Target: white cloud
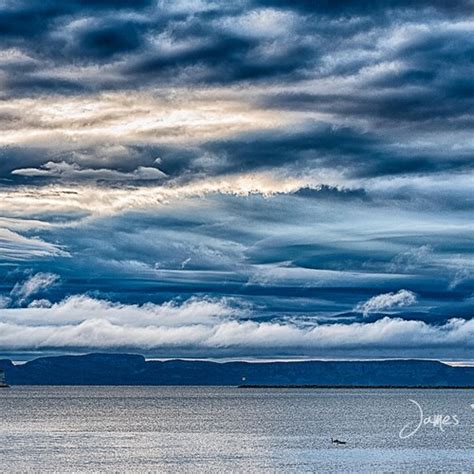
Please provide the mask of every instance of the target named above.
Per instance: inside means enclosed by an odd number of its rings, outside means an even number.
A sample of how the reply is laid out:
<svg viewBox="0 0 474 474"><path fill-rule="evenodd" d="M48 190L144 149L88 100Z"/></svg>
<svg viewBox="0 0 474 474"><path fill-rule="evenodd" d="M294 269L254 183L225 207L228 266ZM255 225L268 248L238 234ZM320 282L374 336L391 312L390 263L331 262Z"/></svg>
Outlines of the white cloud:
<svg viewBox="0 0 474 474"><path fill-rule="evenodd" d="M69 181L71 182L83 180L100 181L122 181L145 180L160 180L166 178L167 175L157 168L140 166L132 172L126 173L111 169L95 169L81 168L77 163L68 163L63 161L61 162L48 162L44 164L39 168L24 168L13 170L10 174L33 177L42 177L59 178L63 181Z"/></svg>
<svg viewBox="0 0 474 474"><path fill-rule="evenodd" d="M10 294L10 296L20 304L22 304L39 292L47 290L59 281L60 277L57 274L40 272L31 276L23 282L15 284Z"/></svg>
<svg viewBox="0 0 474 474"><path fill-rule="evenodd" d="M48 308L52 306L52 304L49 300L45 299L41 299L37 300L33 300L28 306L28 307L33 308Z"/></svg>
<svg viewBox="0 0 474 474"><path fill-rule="evenodd" d="M461 267L461 268L456 269L454 275L451 280L448 286L449 289L452 290L454 289L466 280L470 278L472 274L472 270L469 269L465 267Z"/></svg>
<svg viewBox="0 0 474 474"><path fill-rule="evenodd" d="M87 320L98 319L115 324L143 327L153 324L165 327L181 326L191 324L212 325L218 319L225 319L246 314L246 307L232 304L234 300L224 299L202 299L192 298L181 304L171 301L159 305L148 303L141 305L127 305L94 298L84 295L76 295L67 298L58 303L51 305L35 305L35 307L9 309L4 311L0 319L11 321L22 322L28 321L44 325L79 324Z"/></svg>
<svg viewBox="0 0 474 474"><path fill-rule="evenodd" d="M74 296L48 307L4 309L0 313L0 346L2 350L80 347L89 350L131 348L142 350L169 348L200 350L231 348L254 349L277 351L281 349L316 350L366 348L378 349L382 347L386 350L405 348L416 350L423 349L462 347L466 349L473 347L474 335L474 320L452 319L442 325L432 326L422 321L407 321L397 318L385 318L371 323L297 325L289 322L259 322L248 319L249 309L241 306L234 300L193 298L180 304L171 301L163 304L126 305L82 296Z"/></svg>
<svg viewBox="0 0 474 474"><path fill-rule="evenodd" d="M68 256L70 255L58 246L44 241L38 238L30 237L26 237L19 234L8 229L0 227L0 254L3 260L22 261L47 257L62 256ZM12 222L10 225L15 226ZM2 207L1 202L0 207Z"/></svg>
<svg viewBox="0 0 474 474"><path fill-rule="evenodd" d="M402 289L395 293L391 293L393 292L378 295L371 298L364 303L360 303L356 306L355 310L363 313L365 317L372 313L411 305L417 302L416 294L408 290Z"/></svg>
<svg viewBox="0 0 474 474"><path fill-rule="evenodd" d="M297 24L299 17L294 13L288 11L284 11L271 8L263 8L250 11L240 16L224 18L218 21L217 25L235 34L259 38L270 38L284 37L287 41L291 40L291 34L292 30Z"/></svg>
<svg viewBox="0 0 474 474"><path fill-rule="evenodd" d="M218 6L222 8L222 4L218 4L214 2L206 0L158 0L157 4L158 4L161 9L167 12L178 13L193 13L211 10Z"/></svg>

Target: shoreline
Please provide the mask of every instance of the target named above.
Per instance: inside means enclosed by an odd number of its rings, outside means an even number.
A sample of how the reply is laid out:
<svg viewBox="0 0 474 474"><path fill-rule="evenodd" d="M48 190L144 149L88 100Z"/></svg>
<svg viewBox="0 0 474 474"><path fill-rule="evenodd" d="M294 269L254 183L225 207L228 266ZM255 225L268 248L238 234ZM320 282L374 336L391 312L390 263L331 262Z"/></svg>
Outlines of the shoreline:
<svg viewBox="0 0 474 474"><path fill-rule="evenodd" d="M358 385L240 385L236 388L266 389L406 389L429 390L448 390L446 389L455 390L473 390L474 386L405 386L383 385L378 386Z"/></svg>

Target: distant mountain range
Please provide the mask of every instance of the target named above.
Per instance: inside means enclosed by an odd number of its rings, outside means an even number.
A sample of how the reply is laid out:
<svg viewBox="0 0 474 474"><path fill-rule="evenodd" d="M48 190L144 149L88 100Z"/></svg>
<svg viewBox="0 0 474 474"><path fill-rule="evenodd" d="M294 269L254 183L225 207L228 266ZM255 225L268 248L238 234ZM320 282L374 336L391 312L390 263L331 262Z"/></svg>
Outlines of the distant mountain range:
<svg viewBox="0 0 474 474"><path fill-rule="evenodd" d="M378 387L382 386L405 387L474 387L474 367L452 367L438 361L412 360L359 361L309 361L287 362L218 362L186 360L146 361L143 356L124 354L90 354L79 356L42 357L20 365L15 365L9 360L0 360L0 369L4 369L7 382L12 385L218 385L279 385L356 386Z"/></svg>

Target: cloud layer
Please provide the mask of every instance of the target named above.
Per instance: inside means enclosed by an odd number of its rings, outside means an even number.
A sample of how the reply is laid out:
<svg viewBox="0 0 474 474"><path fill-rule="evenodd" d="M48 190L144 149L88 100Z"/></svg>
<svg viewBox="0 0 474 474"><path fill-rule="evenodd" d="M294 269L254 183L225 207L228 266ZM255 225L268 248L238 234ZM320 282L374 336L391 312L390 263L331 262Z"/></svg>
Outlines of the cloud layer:
<svg viewBox="0 0 474 474"><path fill-rule="evenodd" d="M432 326L420 321L405 321L399 318L392 319L387 317L371 323L301 325L287 322L257 322L250 319L249 309L236 306L225 300L191 299L180 304L170 302L159 305L125 305L83 296L73 296L47 308L34 307L4 310L0 319L0 343L4 350L47 349L73 349L92 350L97 348L106 350L131 349L162 352L167 350L184 351L191 349L197 354L220 349L236 354L245 354L246 349L264 354L275 352L293 353L298 352L334 350L341 352L355 350L361 352L382 348L384 354L397 353L403 350L417 354L424 349L437 350L440 355L452 354L454 348L462 346L466 352L473 349L474 324L463 319L452 319L442 326Z"/></svg>

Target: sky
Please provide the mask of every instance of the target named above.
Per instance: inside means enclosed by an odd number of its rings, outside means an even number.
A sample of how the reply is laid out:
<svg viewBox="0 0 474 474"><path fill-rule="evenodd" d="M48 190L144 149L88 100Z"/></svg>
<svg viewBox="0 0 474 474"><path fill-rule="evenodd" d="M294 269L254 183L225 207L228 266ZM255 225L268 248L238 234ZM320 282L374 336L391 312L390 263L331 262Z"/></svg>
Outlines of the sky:
<svg viewBox="0 0 474 474"><path fill-rule="evenodd" d="M103 351L136 352L156 357L288 357L353 358L412 357L474 360L474 158L474 2L380 0L375 2L287 0L154 0L2 0L0 12L0 353L12 355Z"/></svg>

